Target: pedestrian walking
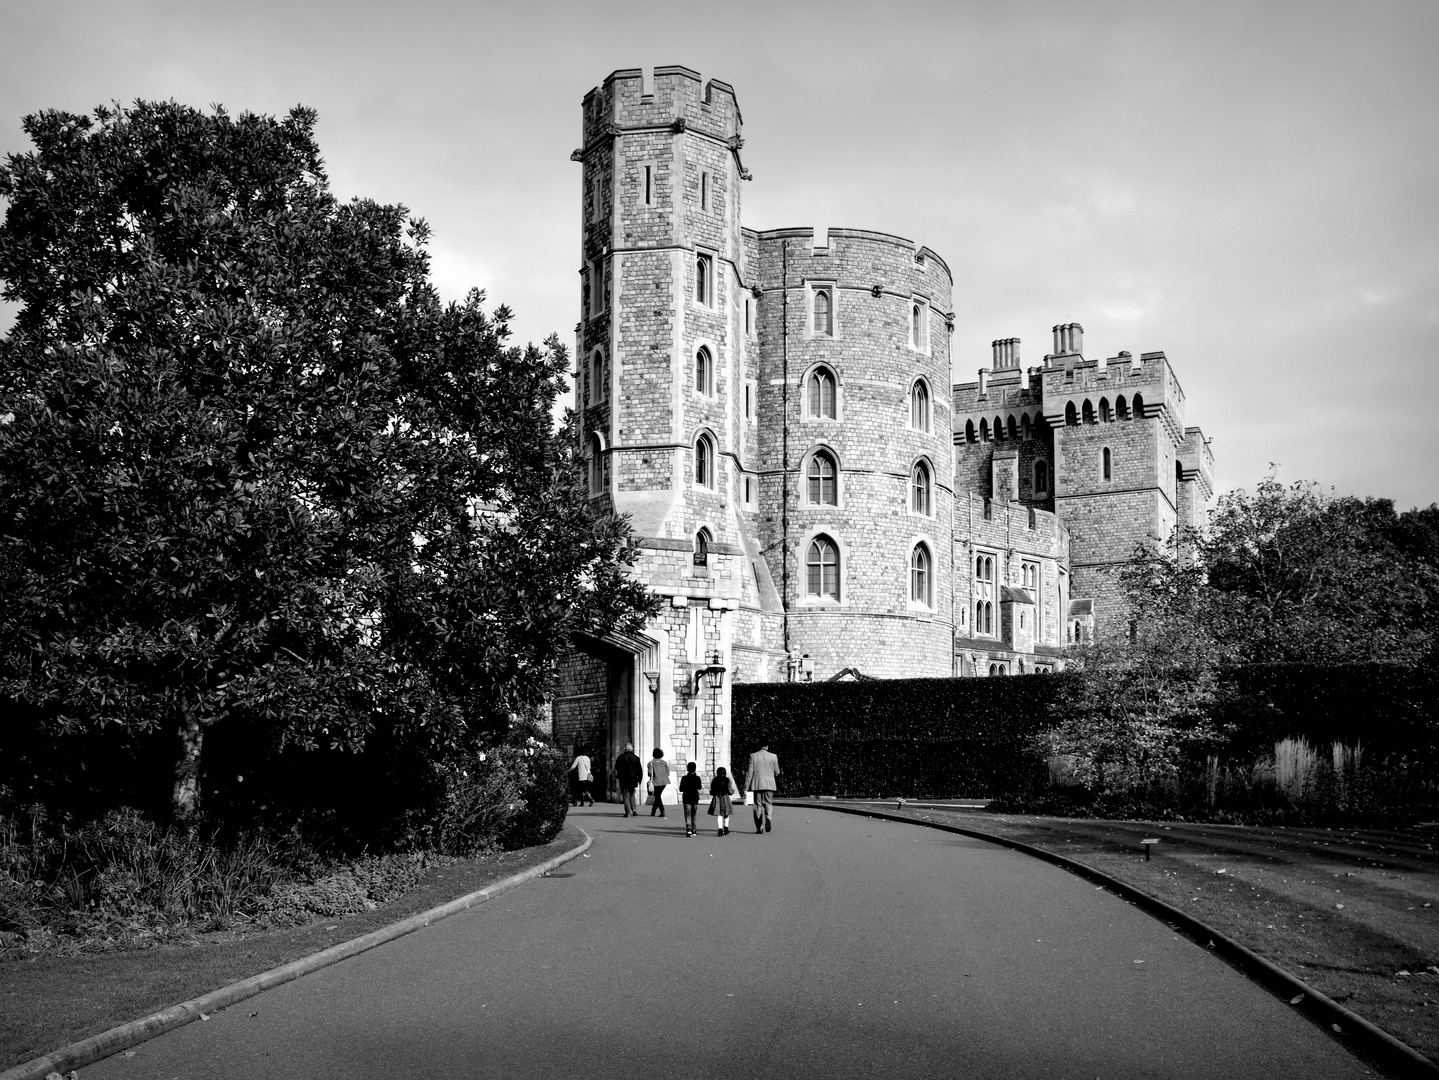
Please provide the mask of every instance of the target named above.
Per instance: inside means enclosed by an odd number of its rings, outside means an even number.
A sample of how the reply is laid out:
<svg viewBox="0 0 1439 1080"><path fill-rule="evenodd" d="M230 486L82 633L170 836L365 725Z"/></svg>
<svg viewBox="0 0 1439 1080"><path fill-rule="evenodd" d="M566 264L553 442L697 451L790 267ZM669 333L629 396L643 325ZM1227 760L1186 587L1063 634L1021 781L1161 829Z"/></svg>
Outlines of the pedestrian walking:
<svg viewBox="0 0 1439 1080"><path fill-rule="evenodd" d="M571 805L585 805L586 801L593 807L592 783L593 777L591 761L584 748L579 748L570 768L572 793Z"/></svg>
<svg viewBox="0 0 1439 1080"><path fill-rule="evenodd" d="M647 767L649 775L649 786L653 799L650 816L655 816L657 810L660 817L666 817L662 797L662 792L669 783L670 777L670 771L661 749L656 746L651 760Z"/></svg>
<svg viewBox="0 0 1439 1080"><path fill-rule="evenodd" d="M687 838L697 835L697 808L702 788L702 781L696 771L696 763L692 761L687 763L685 775L680 779L679 784Z"/></svg>
<svg viewBox="0 0 1439 1080"><path fill-rule="evenodd" d="M625 818L632 816L638 816L635 801L635 792L643 775L643 769L638 757L633 753L633 743L626 743L624 749L615 761L615 773L621 792Z"/></svg>
<svg viewBox="0 0 1439 1080"><path fill-rule="evenodd" d="M768 744L764 744L750 756L746 784L747 790L752 793L754 818L757 834L772 831L772 805L780 770L776 756L768 750Z"/></svg>
<svg viewBox="0 0 1439 1080"><path fill-rule="evenodd" d="M710 786L711 798L707 814L717 818L717 836L726 836L730 831L728 823L732 810L732 797L739 793L724 767L719 767Z"/></svg>

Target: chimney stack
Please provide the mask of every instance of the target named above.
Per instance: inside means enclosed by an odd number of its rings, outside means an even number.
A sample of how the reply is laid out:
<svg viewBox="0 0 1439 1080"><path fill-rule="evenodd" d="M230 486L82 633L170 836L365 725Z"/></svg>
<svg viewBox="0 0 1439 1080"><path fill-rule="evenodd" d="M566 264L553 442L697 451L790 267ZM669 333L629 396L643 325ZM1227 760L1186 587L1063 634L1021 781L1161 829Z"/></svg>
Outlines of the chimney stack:
<svg viewBox="0 0 1439 1080"><path fill-rule="evenodd" d="M1056 356L1075 355L1082 355L1082 343L1083 329L1082 324L1074 323L1056 325L1052 329L1054 337L1054 352Z"/></svg>

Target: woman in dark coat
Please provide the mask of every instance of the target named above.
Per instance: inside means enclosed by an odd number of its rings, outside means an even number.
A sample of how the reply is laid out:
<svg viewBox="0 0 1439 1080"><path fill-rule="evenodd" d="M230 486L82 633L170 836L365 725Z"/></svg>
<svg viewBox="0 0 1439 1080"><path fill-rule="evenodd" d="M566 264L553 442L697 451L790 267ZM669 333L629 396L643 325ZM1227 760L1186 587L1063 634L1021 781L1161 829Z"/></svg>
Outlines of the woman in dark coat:
<svg viewBox="0 0 1439 1080"><path fill-rule="evenodd" d="M719 767L710 786L711 799L708 814L717 818L717 836L723 836L729 833L728 821L732 810L731 797L737 795L737 789L724 767Z"/></svg>

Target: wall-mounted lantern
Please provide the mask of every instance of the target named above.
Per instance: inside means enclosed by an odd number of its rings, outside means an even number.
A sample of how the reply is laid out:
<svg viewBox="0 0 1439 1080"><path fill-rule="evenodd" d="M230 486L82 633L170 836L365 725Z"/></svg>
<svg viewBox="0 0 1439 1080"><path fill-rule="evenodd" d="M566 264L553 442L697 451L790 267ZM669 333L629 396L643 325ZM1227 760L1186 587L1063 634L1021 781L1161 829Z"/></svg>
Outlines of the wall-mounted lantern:
<svg viewBox="0 0 1439 1080"><path fill-rule="evenodd" d="M722 687L723 681L727 668L721 664L721 658L719 652L715 650L709 664L699 668L694 672L695 690L697 692L707 685L717 691Z"/></svg>

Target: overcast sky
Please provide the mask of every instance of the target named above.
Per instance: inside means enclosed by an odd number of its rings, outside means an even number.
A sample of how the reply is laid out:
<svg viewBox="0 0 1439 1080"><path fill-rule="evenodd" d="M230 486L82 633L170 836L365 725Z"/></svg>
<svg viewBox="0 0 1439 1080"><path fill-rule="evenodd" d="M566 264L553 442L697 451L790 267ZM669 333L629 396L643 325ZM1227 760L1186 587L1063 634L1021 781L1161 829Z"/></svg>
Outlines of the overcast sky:
<svg viewBox="0 0 1439 1080"><path fill-rule="evenodd" d="M614 69L679 63L734 84L745 120L744 222L752 227L849 226L895 232L936 249L955 273L954 379L972 381L994 338L1020 336L1023 364L1039 364L1055 322L1082 322L1087 356L1165 350L1187 395L1188 419L1213 439L1219 489L1252 485L1275 463L1282 480L1315 479L1341 493L1390 497L1402 508L1439 501L1439 434L1420 406L1439 390L1439 2L1161 3L718 3L714 4L409 2L129 3L0 0L0 154L29 150L19 118L43 107L85 112L104 101L154 98L277 114L300 102L319 110L318 136L336 193L403 203L432 224L435 278L453 299L476 285L513 308L518 339L571 338L577 309L579 167L568 156L579 143L581 97Z"/></svg>

